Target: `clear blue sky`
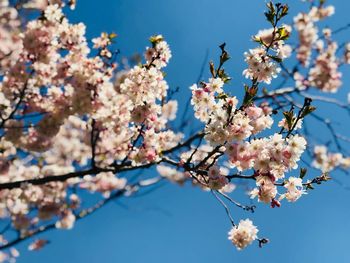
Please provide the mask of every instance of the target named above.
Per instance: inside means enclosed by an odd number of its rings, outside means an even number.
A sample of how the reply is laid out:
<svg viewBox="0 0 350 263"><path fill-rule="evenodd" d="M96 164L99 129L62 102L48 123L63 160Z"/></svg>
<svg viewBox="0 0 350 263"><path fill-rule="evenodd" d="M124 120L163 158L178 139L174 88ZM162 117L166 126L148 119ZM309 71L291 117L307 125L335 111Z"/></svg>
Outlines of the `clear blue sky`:
<svg viewBox="0 0 350 263"><path fill-rule="evenodd" d="M69 231L52 231L42 236L51 240L51 243L40 252L27 252L28 241L19 247L22 254L18 262L44 263L67 262L107 262L140 263L147 262L156 263L201 262L283 262L287 263L302 262L332 262L343 263L350 262L349 240L350 234L350 193L334 182L329 182L303 197L295 204L284 203L280 209L272 209L264 205L259 205L256 213L252 214L233 208L233 215L236 219L251 217L259 227L261 235L269 238L272 242L260 250L256 243L240 253L226 239L230 224L223 209L211 195L190 187L180 187L169 184L146 196L121 200L122 206L118 203L112 203L94 215L78 222L74 229ZM263 17L265 1L259 0L113 0L78 0L77 9L69 15L71 20L77 22L81 21L86 24L89 38L96 36L102 31L114 32L118 33L117 45L123 54L129 55L144 50L149 36L159 33L164 34L172 49L173 57L167 70L167 79L171 87L180 86L180 92L177 97L181 99L180 107L184 107L183 103L188 95L188 87L196 81L206 50L210 50L209 57L216 58L218 53L217 46L225 41L232 58L227 67L234 79L228 87L231 93L242 89L243 52L254 45L250 40L250 36L262 28L269 28ZM336 28L349 23L350 2L343 0L328 1L336 6L336 15L326 23ZM344 85L339 97L343 97L349 90L350 78L348 69L344 78ZM295 14L304 4L296 0L290 0L291 13ZM338 173L334 175L346 184L350 185L350 181L344 174ZM322 136L328 136L321 126L312 129ZM342 116L340 112L320 110L330 116ZM349 31L336 37L344 41L349 35ZM241 192L234 192L233 197L243 201ZM286 20L291 21L291 15ZM344 124L346 130L349 124Z"/></svg>

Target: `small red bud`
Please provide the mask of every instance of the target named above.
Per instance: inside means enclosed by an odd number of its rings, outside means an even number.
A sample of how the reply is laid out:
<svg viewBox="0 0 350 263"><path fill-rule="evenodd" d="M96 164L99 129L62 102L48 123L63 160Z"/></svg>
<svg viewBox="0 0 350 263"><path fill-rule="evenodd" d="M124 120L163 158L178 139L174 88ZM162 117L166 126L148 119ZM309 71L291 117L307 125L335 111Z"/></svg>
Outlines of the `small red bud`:
<svg viewBox="0 0 350 263"><path fill-rule="evenodd" d="M278 207L278 209L281 205L281 204L278 200L274 199L272 199L271 204L272 209L273 208Z"/></svg>

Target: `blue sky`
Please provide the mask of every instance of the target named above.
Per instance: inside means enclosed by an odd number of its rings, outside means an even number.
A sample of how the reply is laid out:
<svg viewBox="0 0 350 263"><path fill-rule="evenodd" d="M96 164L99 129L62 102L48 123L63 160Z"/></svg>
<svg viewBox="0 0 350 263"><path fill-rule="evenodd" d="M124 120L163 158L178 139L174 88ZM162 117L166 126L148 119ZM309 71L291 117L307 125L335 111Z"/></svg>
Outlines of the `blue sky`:
<svg viewBox="0 0 350 263"><path fill-rule="evenodd" d="M78 222L73 230L65 231L53 231L44 235L52 242L40 252L27 252L28 241L19 246L22 254L18 262L52 263L59 262L153 262L202 262L304 262L350 262L349 242L350 228L350 192L332 181L317 188L294 204L283 203L281 209L272 209L264 205L258 205L256 213L252 214L233 208L233 215L236 219L251 217L260 229L260 234L269 238L271 242L261 250L256 243L240 253L226 239L230 224L223 209L211 195L189 186L184 187L168 184L148 195L138 198L131 198L112 203L92 216ZM228 50L232 58L225 67L234 79L227 88L233 94L241 94L243 80L241 73L245 66L243 62L243 52L255 45L250 40L251 36L260 29L268 27L263 15L265 0L147 0L118 0L110 1L78 0L77 9L69 15L71 21L86 23L89 38L99 35L101 31L114 32L118 33L117 46L125 56L144 51L149 36L160 33L164 35L172 49L173 57L169 66L166 70L170 87L180 87L180 93L176 96L181 101L179 105L182 109L189 94L188 87L196 81L207 50L210 58L217 59L219 43L226 42ZM325 24L337 28L349 23L348 11L350 7L350 2L342 0L331 0L336 8L336 15ZM344 85L337 97L342 98L349 92L350 77L348 68L344 73ZM296 0L289 0L292 15L307 6ZM343 117L342 112L330 111L326 108L319 111L341 121ZM327 132L320 125L310 128L320 136L327 137ZM350 180L341 172L333 175L346 184L350 185ZM240 190L231 195L241 201L247 201ZM336 36L341 42L348 39L349 31ZM349 124L343 123L343 130L345 133ZM286 22L290 22L292 18L288 16Z"/></svg>

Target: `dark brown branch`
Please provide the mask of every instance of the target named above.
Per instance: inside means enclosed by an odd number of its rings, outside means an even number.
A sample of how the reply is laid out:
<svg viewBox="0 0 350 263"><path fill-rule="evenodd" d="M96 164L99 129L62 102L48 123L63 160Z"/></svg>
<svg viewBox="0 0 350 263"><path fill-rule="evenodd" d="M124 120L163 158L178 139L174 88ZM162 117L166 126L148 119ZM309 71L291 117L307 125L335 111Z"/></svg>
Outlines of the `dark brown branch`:
<svg viewBox="0 0 350 263"><path fill-rule="evenodd" d="M136 166L128 166L128 163L125 163L125 166L117 166L110 168L102 168L96 167L90 168L86 170L73 172L61 175L53 175L47 176L40 178L35 178L31 179L12 182L4 183L0 184L0 190L9 189L20 188L27 184L38 185L42 185L51 182L59 182L57 181L63 182L71 178L81 178L86 175L95 175L102 172L109 172L118 173L136 170L149 168L166 160L167 159L161 159L160 161L156 162L149 163ZM184 142L179 144L172 148L163 152L163 154L171 153L184 147L190 146L193 141L205 135L202 133L197 133L188 139Z"/></svg>

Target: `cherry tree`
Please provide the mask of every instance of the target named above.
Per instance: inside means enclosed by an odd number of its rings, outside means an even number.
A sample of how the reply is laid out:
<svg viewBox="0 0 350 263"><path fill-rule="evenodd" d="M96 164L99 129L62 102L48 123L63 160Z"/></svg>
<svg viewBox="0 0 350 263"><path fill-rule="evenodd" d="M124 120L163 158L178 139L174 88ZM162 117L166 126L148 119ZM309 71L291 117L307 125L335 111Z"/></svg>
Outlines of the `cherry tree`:
<svg viewBox="0 0 350 263"><path fill-rule="evenodd" d="M342 85L340 67L350 63L350 44L334 41L336 34L350 27L345 26L338 29L322 28L319 23L334 14L335 8L324 1L306 0L304 12L290 16L288 5L268 2L265 13L266 27L252 36L257 47L244 52L245 70L244 96L239 98L225 90L230 81L229 73L223 68L230 57L224 44L220 44L220 57L209 62L208 69L211 77L193 84L190 88L192 95L185 104L172 99L175 90L168 86L164 72L172 56L170 47L162 35L151 36L142 60L127 65L120 63L117 34L104 32L89 41L85 36L86 28L83 23L72 24L64 13L66 8L75 8L75 1L51 0L19 1L13 4L6 0L0 0L0 213L4 226L0 238L0 262L13 261L19 254L15 245L30 239L29 250L39 250L49 242L45 239L38 239L37 235L53 229L71 229L80 220L92 214L111 201L122 197L127 198L165 181L180 185L191 184L213 196L223 208L232 226L228 231L228 238L239 251L255 241L260 247L269 242L248 217L247 213L255 212L256 206L242 204L233 199L230 194L243 181L248 181L247 202L252 199L275 208L286 202L295 202L315 186L331 179L331 172L336 169L346 172L350 165L350 159L346 150L350 138L340 134L331 120L318 113L314 103L319 101L350 112L349 104L335 99L329 94L338 92ZM307 123L312 120L329 131L332 138L316 139L307 128ZM99 201L89 206L83 200L87 193L99 193ZM201 123L201 128L190 132L186 129L195 118ZM241 218L232 218L231 209L242 209ZM183 116L176 113L179 106L185 108ZM144 176L147 170L158 171L150 176ZM287 66L286 60L295 61L294 67Z"/></svg>

